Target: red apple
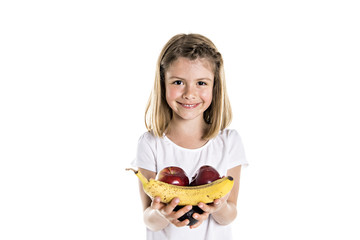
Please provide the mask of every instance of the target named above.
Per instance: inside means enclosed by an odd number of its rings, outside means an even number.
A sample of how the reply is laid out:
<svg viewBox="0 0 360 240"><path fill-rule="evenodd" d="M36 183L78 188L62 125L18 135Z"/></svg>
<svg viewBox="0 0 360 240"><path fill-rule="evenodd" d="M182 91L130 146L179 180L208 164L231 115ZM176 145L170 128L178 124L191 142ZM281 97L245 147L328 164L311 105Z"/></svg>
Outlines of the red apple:
<svg viewBox="0 0 360 240"><path fill-rule="evenodd" d="M221 178L217 170L210 166L206 165L204 166L203 166L197 171L195 175L192 179L191 186L197 186L207 184L212 182Z"/></svg>
<svg viewBox="0 0 360 240"><path fill-rule="evenodd" d="M157 180L170 184L182 186L188 186L189 184L189 180L184 170L178 167L172 166L162 169L158 174L157 179Z"/></svg>

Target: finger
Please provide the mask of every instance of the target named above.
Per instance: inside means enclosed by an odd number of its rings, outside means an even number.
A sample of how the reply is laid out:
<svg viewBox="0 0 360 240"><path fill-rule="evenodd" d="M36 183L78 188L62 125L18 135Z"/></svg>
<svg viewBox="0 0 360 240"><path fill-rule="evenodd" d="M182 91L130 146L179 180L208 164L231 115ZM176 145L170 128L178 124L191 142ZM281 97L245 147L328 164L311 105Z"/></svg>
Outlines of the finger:
<svg viewBox="0 0 360 240"><path fill-rule="evenodd" d="M162 208L164 205L164 204L160 202L160 197L155 197L152 202L151 204L151 208L154 209L158 210Z"/></svg>
<svg viewBox="0 0 360 240"><path fill-rule="evenodd" d="M228 202L227 201L226 199L222 198L220 199L218 199L214 200L214 201L211 205L213 208L212 212L213 211L217 211L223 208L225 207L223 206L226 206Z"/></svg>
<svg viewBox="0 0 360 240"><path fill-rule="evenodd" d="M174 209L180 201L179 198L175 198L164 208L164 212L167 214L170 214Z"/></svg>
<svg viewBox="0 0 360 240"><path fill-rule="evenodd" d="M195 219L199 221L198 222L191 226L189 227L192 229L197 228L199 226L209 217L209 213L207 212L202 213L204 214L195 213L191 216Z"/></svg>
<svg viewBox="0 0 360 240"><path fill-rule="evenodd" d="M199 220L198 222L191 226L190 225L190 229L193 229L199 227L202 223L204 221Z"/></svg>
<svg viewBox="0 0 360 240"><path fill-rule="evenodd" d="M193 218L199 221L203 221L207 219L209 215L209 213L207 212L205 212L201 214L197 213L194 213L192 216Z"/></svg>
<svg viewBox="0 0 360 240"><path fill-rule="evenodd" d="M210 212L211 210L211 209L210 205L208 205L204 203L200 202L198 205L199 209L200 208L205 212Z"/></svg>
<svg viewBox="0 0 360 240"><path fill-rule="evenodd" d="M216 207L221 205L222 201L221 199L215 199L213 203L213 207L214 205Z"/></svg>
<svg viewBox="0 0 360 240"><path fill-rule="evenodd" d="M190 205L186 205L188 206L185 206L177 211L174 215L175 218L179 218L185 214L192 209L192 206Z"/></svg>
<svg viewBox="0 0 360 240"><path fill-rule="evenodd" d="M178 227L183 227L188 225L190 221L187 219L186 219L182 221L175 220L174 219L173 224Z"/></svg>

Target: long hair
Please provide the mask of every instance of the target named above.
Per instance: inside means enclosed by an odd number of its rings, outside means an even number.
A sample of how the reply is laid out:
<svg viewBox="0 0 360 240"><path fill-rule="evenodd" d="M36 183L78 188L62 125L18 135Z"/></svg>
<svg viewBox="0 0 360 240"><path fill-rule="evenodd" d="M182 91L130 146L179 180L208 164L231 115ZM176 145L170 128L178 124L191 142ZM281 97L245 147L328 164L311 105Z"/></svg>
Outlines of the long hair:
<svg viewBox="0 0 360 240"><path fill-rule="evenodd" d="M214 44L207 38L199 34L178 34L173 37L166 43L161 52L157 61L154 85L145 111L145 122L146 128L157 136L162 137L172 117L172 110L167 103L165 92L165 73L171 64L180 57L182 57L194 60L199 58L208 60L212 65L214 73L214 81L212 102L203 115L204 120L207 124L207 129L202 138L207 140L215 137L218 133L229 125L232 119L232 112L226 89L223 61L222 57Z"/></svg>

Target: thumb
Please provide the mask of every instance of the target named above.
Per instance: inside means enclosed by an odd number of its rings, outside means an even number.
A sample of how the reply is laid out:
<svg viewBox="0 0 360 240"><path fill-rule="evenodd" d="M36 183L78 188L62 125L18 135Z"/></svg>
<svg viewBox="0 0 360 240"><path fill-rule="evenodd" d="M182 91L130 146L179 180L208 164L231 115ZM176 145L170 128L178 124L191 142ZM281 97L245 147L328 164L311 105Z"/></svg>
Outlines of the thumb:
<svg viewBox="0 0 360 240"><path fill-rule="evenodd" d="M152 202L151 204L151 208L153 209L160 210L164 205L164 204L160 202L160 197L155 197Z"/></svg>

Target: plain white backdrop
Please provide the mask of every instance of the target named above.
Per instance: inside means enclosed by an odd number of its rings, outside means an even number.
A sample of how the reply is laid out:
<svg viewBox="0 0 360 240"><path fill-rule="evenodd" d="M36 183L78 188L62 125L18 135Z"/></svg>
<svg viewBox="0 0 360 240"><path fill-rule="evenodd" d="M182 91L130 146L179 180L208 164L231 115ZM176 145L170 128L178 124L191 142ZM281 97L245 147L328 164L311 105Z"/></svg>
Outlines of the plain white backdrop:
<svg viewBox="0 0 360 240"><path fill-rule="evenodd" d="M199 33L208 37L216 44L223 56L229 96L233 107L234 117L231 127L237 129L242 137L250 166L242 171L239 201L239 214L233 225L235 239L360 239L359 175L360 147L359 85L360 75L360 9L355 0L329 1L320 0L288 1L283 0L223 1L71 1L1 1L0 6L0 215L0 240L47 239L145 239L145 234L136 176L124 170L134 158L138 138L146 130L144 124L144 110L154 79L156 61L161 49L168 39L178 33Z"/></svg>

